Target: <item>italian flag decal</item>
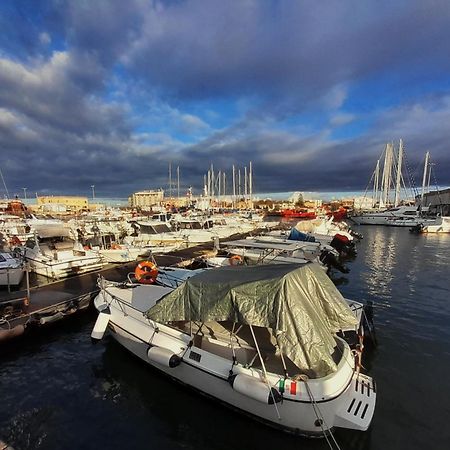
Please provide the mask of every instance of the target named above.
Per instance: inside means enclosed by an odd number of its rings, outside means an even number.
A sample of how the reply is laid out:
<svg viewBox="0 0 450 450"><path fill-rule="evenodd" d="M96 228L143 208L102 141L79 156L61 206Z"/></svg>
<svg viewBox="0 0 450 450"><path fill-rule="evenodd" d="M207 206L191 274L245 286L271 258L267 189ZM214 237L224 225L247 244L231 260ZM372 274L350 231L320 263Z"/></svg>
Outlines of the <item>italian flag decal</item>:
<svg viewBox="0 0 450 450"><path fill-rule="evenodd" d="M293 381L291 381L290 386L290 394L292 395L296 395L297 391L297 382Z"/></svg>

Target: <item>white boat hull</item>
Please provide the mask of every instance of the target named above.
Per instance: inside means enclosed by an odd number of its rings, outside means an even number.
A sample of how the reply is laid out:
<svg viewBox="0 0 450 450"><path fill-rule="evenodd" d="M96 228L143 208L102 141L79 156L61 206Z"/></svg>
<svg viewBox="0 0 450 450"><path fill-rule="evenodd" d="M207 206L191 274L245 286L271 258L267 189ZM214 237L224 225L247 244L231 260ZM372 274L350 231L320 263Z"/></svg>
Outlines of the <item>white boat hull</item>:
<svg viewBox="0 0 450 450"><path fill-rule="evenodd" d="M135 261L144 251L140 248L134 248L132 249L124 247L126 248L112 249L102 249L98 251L99 255L108 263L123 263Z"/></svg>
<svg viewBox="0 0 450 450"><path fill-rule="evenodd" d="M23 278L24 274L24 270L21 266L16 268L0 269L0 286L16 286L20 284Z"/></svg>
<svg viewBox="0 0 450 450"><path fill-rule="evenodd" d="M53 261L43 262L27 258L31 270L36 273L43 276L54 279L57 279L99 270L103 267L103 263L97 258L93 258L89 260L79 261Z"/></svg>
<svg viewBox="0 0 450 450"><path fill-rule="evenodd" d="M258 421L262 421L269 425L298 435L317 436L324 435L311 402L290 401L286 399L277 405L280 417L279 419L274 405L268 405L244 395L238 392L231 387L226 376L219 374L208 373L196 366L195 362L190 362L188 358L183 359L182 363L177 368L171 368L150 362L147 356L149 345L145 342L110 320L109 329L112 335L119 343L148 364L165 373L173 379L191 387L198 391L224 403L233 408L250 415ZM321 414L322 420L332 428L337 425L344 425L345 417L353 399L353 395L356 390L353 378L350 383L342 393L332 400L324 402L317 402ZM368 427L373 413L374 404L371 404L370 412L366 409L365 417L369 419L366 423ZM202 354L202 350L194 347L190 350L197 354ZM358 411L361 416L366 404ZM367 392L372 392L372 388L368 388ZM305 389L303 383L300 389ZM365 429L362 425L361 430Z"/></svg>
<svg viewBox="0 0 450 450"><path fill-rule="evenodd" d="M441 217L436 221L437 223L427 225L423 227L422 232L425 233L450 233L450 217Z"/></svg>
<svg viewBox="0 0 450 450"><path fill-rule="evenodd" d="M354 358L348 346L341 341L343 355L336 371L323 378L304 381L287 379L282 402L275 405L261 402L233 388L229 382L230 368L235 375L241 374L248 375L251 383L261 383L262 371L257 368L247 368L240 364L234 366L230 358L231 352L227 345L220 350L217 343L202 339L200 348L190 342L192 337L180 330L147 320L143 314L144 308L139 299L139 286L130 293L134 307L125 300L119 300L118 295L125 295L123 290L103 291L96 297L94 304L101 313L93 330L102 335L105 322L113 337L126 348L144 361L172 378L256 419L277 428L300 435L319 436L336 426L361 430L367 430L373 415L376 396L372 379L354 371ZM156 347L172 353L181 361L175 368L156 362L149 357L149 349ZM283 379L282 375L267 373L267 381L272 388L279 389L278 383ZM110 317L106 320L102 315L105 310L108 305ZM359 393L358 386L364 386L365 392ZM164 290L159 295L164 295L168 288L155 288Z"/></svg>

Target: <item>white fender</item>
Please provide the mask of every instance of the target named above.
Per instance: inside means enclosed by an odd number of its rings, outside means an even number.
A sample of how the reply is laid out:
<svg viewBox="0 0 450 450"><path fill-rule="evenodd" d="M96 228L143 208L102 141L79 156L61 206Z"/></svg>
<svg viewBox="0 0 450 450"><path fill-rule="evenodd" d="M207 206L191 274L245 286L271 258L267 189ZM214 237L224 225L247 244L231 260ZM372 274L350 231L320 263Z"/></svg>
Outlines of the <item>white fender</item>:
<svg viewBox="0 0 450 450"><path fill-rule="evenodd" d="M280 402L282 398L280 393L274 388L269 389L266 383L260 380L245 374L239 374L232 377L230 381L233 389L241 394L260 402L267 404L271 404Z"/></svg>
<svg viewBox="0 0 450 450"><path fill-rule="evenodd" d="M154 346L149 348L147 353L148 359L152 362L171 368L177 367L181 361L181 357L176 354L172 351L166 348Z"/></svg>
<svg viewBox="0 0 450 450"><path fill-rule="evenodd" d="M109 308L106 308L101 311L100 312L97 319L93 329L91 333L91 338L97 340L101 340L103 337L108 325L111 316Z"/></svg>
<svg viewBox="0 0 450 450"><path fill-rule="evenodd" d="M54 322L59 320L63 318L64 316L65 315L61 312L58 312L50 316L45 316L40 318L39 320L39 324L41 325L45 325L45 324Z"/></svg>

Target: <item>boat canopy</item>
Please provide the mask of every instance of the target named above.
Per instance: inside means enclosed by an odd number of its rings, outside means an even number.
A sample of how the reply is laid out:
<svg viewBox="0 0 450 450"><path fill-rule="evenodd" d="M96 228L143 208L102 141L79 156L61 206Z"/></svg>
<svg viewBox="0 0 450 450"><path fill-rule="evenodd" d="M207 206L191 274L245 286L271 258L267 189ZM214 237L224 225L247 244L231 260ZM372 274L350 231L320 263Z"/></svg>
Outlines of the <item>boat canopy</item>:
<svg viewBox="0 0 450 450"><path fill-rule="evenodd" d="M35 230L38 237L42 239L45 238L68 237L70 237L70 230L62 225L64 224L59 225L53 224L49 225L45 224L43 225L34 225Z"/></svg>
<svg viewBox="0 0 450 450"><path fill-rule="evenodd" d="M202 322L217 321L231 321L236 323L269 328L277 339L281 351L300 369L314 371L317 376L323 376L336 370L336 364L331 356L336 346L334 334L341 329L357 326L357 321L345 300L320 266L314 263L301 266L297 264L280 264L253 266L232 266L208 270L188 279L184 283L164 297L145 313L148 318L163 323L174 321L198 321Z"/></svg>

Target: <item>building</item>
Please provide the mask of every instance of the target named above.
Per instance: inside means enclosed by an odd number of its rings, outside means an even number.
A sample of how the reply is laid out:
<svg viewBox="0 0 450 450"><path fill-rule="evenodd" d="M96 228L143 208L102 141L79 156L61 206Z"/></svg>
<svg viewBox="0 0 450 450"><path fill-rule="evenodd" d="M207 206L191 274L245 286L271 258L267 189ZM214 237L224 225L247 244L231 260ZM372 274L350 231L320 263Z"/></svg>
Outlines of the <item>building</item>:
<svg viewBox="0 0 450 450"><path fill-rule="evenodd" d="M38 196L37 199L37 205L39 209L49 211L56 211L63 212L61 211L74 212L88 210L88 197L68 196Z"/></svg>
<svg viewBox="0 0 450 450"><path fill-rule="evenodd" d="M137 192L132 194L129 198L129 203L131 207L150 207L158 205L164 200L164 189L159 189L157 190L149 190Z"/></svg>
<svg viewBox="0 0 450 450"><path fill-rule="evenodd" d="M373 199L365 196L364 197L360 196L361 197L355 197L353 200L353 208L358 211L363 211L370 210L374 209L373 204Z"/></svg>
<svg viewBox="0 0 450 450"><path fill-rule="evenodd" d="M444 204L446 205L450 204L450 188L439 191L432 191L424 194L424 202L423 206L428 206ZM421 200L421 194L416 196L416 204L420 204Z"/></svg>

